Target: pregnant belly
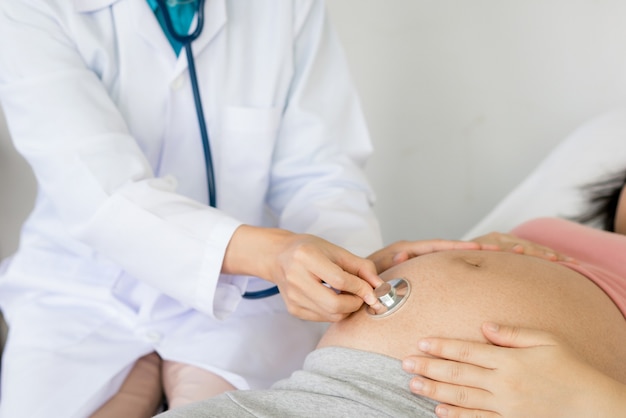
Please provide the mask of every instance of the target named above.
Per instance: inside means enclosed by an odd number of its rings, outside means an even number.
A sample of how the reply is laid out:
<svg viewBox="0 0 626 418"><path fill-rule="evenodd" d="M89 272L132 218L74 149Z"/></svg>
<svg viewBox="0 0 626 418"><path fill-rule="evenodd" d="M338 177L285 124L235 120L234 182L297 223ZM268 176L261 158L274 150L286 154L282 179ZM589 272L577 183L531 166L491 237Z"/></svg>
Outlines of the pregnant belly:
<svg viewBox="0 0 626 418"><path fill-rule="evenodd" d="M416 353L417 340L424 337L435 336L485 341L480 331L481 323L491 321L547 330L561 337L593 365L613 377L626 382L626 321L614 304L602 290L584 276L561 265L534 257L502 252L476 251L445 251L415 258L382 273L384 280L402 277L410 281L412 290L408 299L396 312L381 318L369 315L363 308L341 322L331 325L318 347L341 346L380 353L399 358Z"/></svg>

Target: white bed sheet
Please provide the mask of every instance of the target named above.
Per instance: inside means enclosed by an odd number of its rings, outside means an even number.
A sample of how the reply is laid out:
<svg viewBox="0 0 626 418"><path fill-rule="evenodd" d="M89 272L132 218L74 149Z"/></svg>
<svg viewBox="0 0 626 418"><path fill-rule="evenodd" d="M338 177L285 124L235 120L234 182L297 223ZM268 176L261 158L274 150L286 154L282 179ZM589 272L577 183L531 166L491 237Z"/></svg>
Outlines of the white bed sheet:
<svg viewBox="0 0 626 418"><path fill-rule="evenodd" d="M544 216L557 217L565 217L579 214L586 206L580 187L608 174L626 169L626 108L612 111L594 118L577 129L567 137L517 186L474 227L463 236L466 240L492 231L506 232L522 222L531 219Z"/></svg>

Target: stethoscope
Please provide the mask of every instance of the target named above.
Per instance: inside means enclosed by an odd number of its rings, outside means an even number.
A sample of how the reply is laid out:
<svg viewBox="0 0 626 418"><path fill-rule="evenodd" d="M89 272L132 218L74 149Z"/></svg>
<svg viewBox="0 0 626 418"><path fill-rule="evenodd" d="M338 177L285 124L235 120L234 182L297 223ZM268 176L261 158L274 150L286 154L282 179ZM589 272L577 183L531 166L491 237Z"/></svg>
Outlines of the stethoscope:
<svg viewBox="0 0 626 418"><path fill-rule="evenodd" d="M156 0L157 3L163 14L166 28L170 36L184 46L186 54L194 101L203 146L207 181L209 203L212 207L216 208L216 190L214 173L208 133L206 125L198 84L195 62L192 51L191 43L198 38L202 32L204 24L204 6L205 0L198 0L197 11L197 22L195 30L191 33L186 35L179 34L175 29L165 0ZM259 299L275 295L279 293L279 287L275 286L270 288L258 291L245 292L242 296L247 299Z"/></svg>
<svg viewBox="0 0 626 418"><path fill-rule="evenodd" d="M411 292L411 286L410 282L403 278L396 278L382 284L374 289L375 295L384 307L381 313L368 306L366 309L369 315L379 318L383 318L390 315L398 310L407 300Z"/></svg>

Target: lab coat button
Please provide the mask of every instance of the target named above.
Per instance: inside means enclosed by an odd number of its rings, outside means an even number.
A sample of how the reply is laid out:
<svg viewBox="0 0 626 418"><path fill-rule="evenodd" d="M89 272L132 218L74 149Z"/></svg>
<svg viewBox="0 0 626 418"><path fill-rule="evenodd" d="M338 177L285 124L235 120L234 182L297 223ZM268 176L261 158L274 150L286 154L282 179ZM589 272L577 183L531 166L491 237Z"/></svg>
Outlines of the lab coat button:
<svg viewBox="0 0 626 418"><path fill-rule="evenodd" d="M147 341L152 342L150 343L155 343L159 342L162 338L162 336L160 332L152 330L153 331L150 331L146 332L145 336Z"/></svg>
<svg viewBox="0 0 626 418"><path fill-rule="evenodd" d="M181 75L174 80L171 85L172 89L177 90L181 89L185 83L185 79L183 75Z"/></svg>

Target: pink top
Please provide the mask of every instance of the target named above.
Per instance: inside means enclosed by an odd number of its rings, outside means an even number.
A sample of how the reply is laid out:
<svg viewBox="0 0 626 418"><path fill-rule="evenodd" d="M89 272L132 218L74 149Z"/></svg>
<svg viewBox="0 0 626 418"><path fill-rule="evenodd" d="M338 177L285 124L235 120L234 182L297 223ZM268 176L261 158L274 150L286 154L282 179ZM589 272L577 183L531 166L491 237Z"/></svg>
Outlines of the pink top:
<svg viewBox="0 0 626 418"><path fill-rule="evenodd" d="M514 229L511 233L520 238L532 241L574 258L578 263L566 262L558 262L563 265L584 275L598 285L614 302L626 319L626 236L608 232L586 226L573 222L556 218L539 218L524 223Z"/></svg>

